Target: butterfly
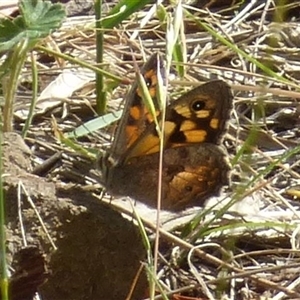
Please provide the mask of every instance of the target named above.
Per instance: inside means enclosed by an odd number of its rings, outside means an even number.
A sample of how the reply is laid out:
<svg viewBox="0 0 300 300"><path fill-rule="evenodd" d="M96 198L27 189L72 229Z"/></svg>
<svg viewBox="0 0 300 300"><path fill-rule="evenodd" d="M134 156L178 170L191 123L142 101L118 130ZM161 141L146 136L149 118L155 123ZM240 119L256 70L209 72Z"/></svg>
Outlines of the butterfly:
<svg viewBox="0 0 300 300"><path fill-rule="evenodd" d="M169 104L166 108L165 120L162 120L160 106L156 97L157 87L157 65L162 66L159 54L153 54L141 70L154 104L156 117L160 124L164 122L164 143L161 190L162 201L161 208L172 211L179 211L192 206L202 206L207 198L218 193L221 187L228 183L228 177L229 167L224 150L220 144L224 135L232 106L232 94L229 86L222 80L210 81L191 90ZM156 207L158 190L159 159L159 150L160 140L154 118L145 105L137 81L136 81L127 95L125 105L114 139L110 148L100 160L101 177L100 181L111 195L128 196L151 207Z"/></svg>

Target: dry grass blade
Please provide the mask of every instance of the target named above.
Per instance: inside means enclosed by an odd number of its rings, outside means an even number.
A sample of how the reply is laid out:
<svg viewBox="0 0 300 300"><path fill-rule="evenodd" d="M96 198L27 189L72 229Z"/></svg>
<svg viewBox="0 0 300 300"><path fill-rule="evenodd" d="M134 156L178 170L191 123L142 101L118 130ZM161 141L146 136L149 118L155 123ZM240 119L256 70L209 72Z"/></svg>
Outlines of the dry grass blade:
<svg viewBox="0 0 300 300"><path fill-rule="evenodd" d="M211 198L205 210L196 209L176 214L160 212L160 227L155 222L156 213L138 203L135 208L146 228L143 234L149 251L155 230L159 230L158 265L156 274L152 272L152 282L164 290L162 298L175 293L190 297L246 299L268 297L273 299L300 298L298 277L299 269L299 228L300 139L299 42L300 32L298 11L300 6L297 0L277 6L274 1L251 1L247 4L236 0L233 7L225 1L205 1L196 6L183 4L179 7L170 4L160 3L161 7L149 5L125 19L118 26L104 31L104 64L100 67L93 66L96 55L94 21L93 17L69 17L61 29L52 36L52 40L36 48L39 52L36 57L41 92L65 70L70 69L72 74L91 76L91 71L102 72L108 98L108 108L109 126L105 126L105 120L100 122L101 132L93 121L97 117L95 113L96 99L92 77L78 88L61 98L49 98L40 104L43 108L34 110L33 125L28 129L27 142L35 151L33 156L35 164L39 164L58 152L63 153L59 162L47 173L47 178L62 187L72 184L86 190L92 190L98 195L97 174L93 167L96 152L108 149L115 129L115 111L119 112L130 84L135 80L135 62L138 67L154 52L166 53L166 35L168 43L167 60L171 66L168 76L168 89L166 93L171 101L201 82L221 78L231 85L234 96L234 108L224 142L230 161L234 163L230 187L225 187L220 196ZM15 128L22 128L30 106L31 96L29 62L25 63L15 104ZM54 137L53 130L62 139L78 128L77 142L67 148ZM108 205L132 217L131 208L127 209L121 198L111 202L108 198ZM183 18L176 18L172 28L168 27L172 11ZM284 9L284 22L277 22L278 13ZM175 73L175 61L181 70L181 74ZM187 263L189 252L191 270ZM171 61L175 46L176 55ZM181 47L176 48L177 41Z"/></svg>

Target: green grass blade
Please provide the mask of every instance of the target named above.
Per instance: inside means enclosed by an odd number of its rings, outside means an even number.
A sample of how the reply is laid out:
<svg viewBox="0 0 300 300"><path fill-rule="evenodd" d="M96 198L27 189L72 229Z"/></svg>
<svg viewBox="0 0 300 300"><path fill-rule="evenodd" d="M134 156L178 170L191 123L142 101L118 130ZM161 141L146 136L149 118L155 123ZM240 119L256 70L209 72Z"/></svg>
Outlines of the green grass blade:
<svg viewBox="0 0 300 300"><path fill-rule="evenodd" d="M38 92L38 72L35 57L34 55L31 55L31 60L32 80L32 97L31 104L29 110L28 118L26 120L24 126L22 130L22 137L25 138L28 130L33 118L34 114L34 109L36 104Z"/></svg>
<svg viewBox="0 0 300 300"><path fill-rule="evenodd" d="M138 73L137 71L137 78L138 88L141 93L143 102L151 115L156 126L157 131L160 136L161 134L161 132L157 117L156 112L155 106L153 102L153 100L151 96L144 78L139 71Z"/></svg>
<svg viewBox="0 0 300 300"><path fill-rule="evenodd" d="M91 120L80 126L75 129L71 132L64 135L68 138L76 138L80 137L85 136L98 130L104 128L120 119L122 114L122 111L115 111L117 112L107 114L96 118Z"/></svg>
<svg viewBox="0 0 300 300"><path fill-rule="evenodd" d="M141 10L149 3L152 1L148 0L121 0L109 13L103 20L102 23L103 28L108 29L110 29L116 26L128 18L132 14Z"/></svg>
<svg viewBox="0 0 300 300"><path fill-rule="evenodd" d="M103 34L104 34L101 18L102 14L102 1L100 0L95 0L95 4L94 5L95 9L96 25L96 63L101 65L103 63L104 43L104 38ZM104 86L104 77L102 73L97 72L96 75L96 110L99 115L103 115L105 113L107 104L106 101L106 94Z"/></svg>
<svg viewBox="0 0 300 300"><path fill-rule="evenodd" d="M2 300L8 300L8 277L7 273L6 254L6 247L5 224L5 203L3 189L3 160L2 162L3 156L2 150L3 140L3 134L1 129L0 136L0 171L1 169L0 176L0 264L1 264L0 268L1 272L0 276L1 288L1 292Z"/></svg>

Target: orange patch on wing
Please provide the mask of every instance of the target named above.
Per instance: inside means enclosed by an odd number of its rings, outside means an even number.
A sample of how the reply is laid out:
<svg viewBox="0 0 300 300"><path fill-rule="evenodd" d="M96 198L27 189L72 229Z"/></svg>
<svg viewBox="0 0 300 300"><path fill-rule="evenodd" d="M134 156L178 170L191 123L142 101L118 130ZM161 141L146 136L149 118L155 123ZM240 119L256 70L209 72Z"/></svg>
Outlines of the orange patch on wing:
<svg viewBox="0 0 300 300"><path fill-rule="evenodd" d="M184 132L184 134L186 138L186 142L195 143L204 142L206 139L207 135L207 131L203 130L192 130Z"/></svg>
<svg viewBox="0 0 300 300"><path fill-rule="evenodd" d="M175 128L176 128L176 124L173 122L169 121L165 121L164 128L164 136L165 140L168 140L169 138L173 133Z"/></svg>
<svg viewBox="0 0 300 300"><path fill-rule="evenodd" d="M130 116L135 120L139 120L142 116L142 112L141 108L142 107L134 106L130 108Z"/></svg>
<svg viewBox="0 0 300 300"><path fill-rule="evenodd" d="M151 83L151 86L156 86L156 85L158 81L157 82L157 77L156 70L152 69L148 71L144 74L144 76L146 80L149 79L150 79Z"/></svg>
<svg viewBox="0 0 300 300"><path fill-rule="evenodd" d="M127 145L127 149L131 147L141 136L146 127L152 123L153 123L154 119L151 113L149 113L147 109L144 107L136 106L134 106L130 108L130 115L132 119L130 125L127 125L126 127ZM159 116L160 112L156 110L156 116ZM142 138L146 140L146 137Z"/></svg>
<svg viewBox="0 0 300 300"><path fill-rule="evenodd" d="M190 120L187 120L183 121L180 127L180 131L185 131L195 129L197 126L198 125L194 122Z"/></svg>
<svg viewBox="0 0 300 300"><path fill-rule="evenodd" d="M152 98L156 97L156 87L150 87L149 90L150 95Z"/></svg>
<svg viewBox="0 0 300 300"><path fill-rule="evenodd" d="M146 108L144 109L146 118L150 124L151 123L155 120L154 119L151 113L150 114ZM156 111L155 114L157 118L160 114L160 111Z"/></svg>
<svg viewBox="0 0 300 300"><path fill-rule="evenodd" d="M148 71L143 75L145 79L146 83L147 84L150 96L153 98L156 96L156 86L158 81L157 80L156 70L152 69ZM139 97L142 97L142 94L139 89L137 89L137 93Z"/></svg>
<svg viewBox="0 0 300 300"><path fill-rule="evenodd" d="M133 146L131 150L129 151L128 156L127 158L138 157L140 156L149 154L154 153L159 151L159 137L155 135L151 134L149 134L139 140L137 144Z"/></svg>
<svg viewBox="0 0 300 300"><path fill-rule="evenodd" d="M219 127L219 119L214 118L212 119L211 119L210 123L210 127L214 129L218 129Z"/></svg>
<svg viewBox="0 0 300 300"><path fill-rule="evenodd" d="M154 119L151 113L150 114L146 107L145 107L134 106L130 108L130 115L134 120L139 121L143 120L147 120L149 124L153 122L154 120ZM158 117L160 113L160 111L156 111L155 113L156 117Z"/></svg>
<svg viewBox="0 0 300 300"><path fill-rule="evenodd" d="M137 126L133 126L127 125L126 128L127 145L126 146L127 149L137 140L140 135L140 132Z"/></svg>
<svg viewBox="0 0 300 300"><path fill-rule="evenodd" d="M196 112L196 117L198 118L202 118L200 119L204 118L208 118L210 115L210 110L206 110L202 109L204 110L200 110Z"/></svg>
<svg viewBox="0 0 300 300"><path fill-rule="evenodd" d="M184 117L188 119L191 118L192 114L191 110L190 110L189 106L185 105L178 105L174 107L174 110L179 114Z"/></svg>

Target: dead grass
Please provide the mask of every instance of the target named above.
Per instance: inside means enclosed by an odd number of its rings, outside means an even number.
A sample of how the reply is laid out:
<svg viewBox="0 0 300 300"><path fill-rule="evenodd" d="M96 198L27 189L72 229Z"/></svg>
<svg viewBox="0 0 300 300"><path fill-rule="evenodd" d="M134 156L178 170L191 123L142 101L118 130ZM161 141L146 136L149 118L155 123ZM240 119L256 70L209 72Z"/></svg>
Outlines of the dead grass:
<svg viewBox="0 0 300 300"><path fill-rule="evenodd" d="M212 12L189 7L192 13L203 22L207 23L230 42L277 74L275 78L198 27L189 19L184 20L186 31L184 37L187 52L186 75L183 79L175 76L170 82L170 99L177 90L187 89L204 81L221 78L232 86L234 97L234 109L225 141L230 160L234 162L232 174L232 186L224 191L224 195L235 204L217 216L211 212L201 215L200 220L192 229L186 227L182 236L182 227L176 215L176 222L170 226L170 221L164 223L167 229L173 228L171 233L161 229L161 256L158 279L166 290L195 297L205 297L211 299L220 299L226 295L231 299L281 299L300 298L299 281L299 202L287 190L299 188L300 177L299 154L299 105L300 93L298 89L300 74L299 62L300 58L299 48L300 26L289 18L283 23L273 22L273 1L267 1L256 10L252 8L246 13L246 9ZM33 124L28 135L28 143L36 146L36 160L43 161L61 150L63 163L60 168L55 167L46 175L57 181L68 182L99 192L97 176L89 173L90 161L83 173L82 168L87 162L75 152L58 143L53 134L53 123L50 119L55 118L60 131L68 132L96 117L93 78L92 72L65 59L38 54L41 92L64 71L71 70L61 82L57 83L58 92L38 102ZM132 56L139 62L155 51L165 52L165 32L161 22L147 12L142 12L118 28L105 32L105 66L100 67L125 82L114 90L108 89L108 112L118 108L134 75ZM61 30L47 40L47 47L94 66L95 58L95 34L93 28L93 17L69 18ZM16 127L20 128L24 120L21 109L26 109L30 100L30 92L26 87L29 73L25 69L15 111L17 116ZM111 128L107 133L94 132L77 141L87 149L106 149L110 140ZM77 86L72 87L70 93L65 93L69 79L81 75L82 88L76 90ZM153 218L143 221L150 231L155 228ZM285 5L291 11L299 9L298 1ZM110 78L106 78L107 85L114 81ZM191 227L192 221L186 221Z"/></svg>

